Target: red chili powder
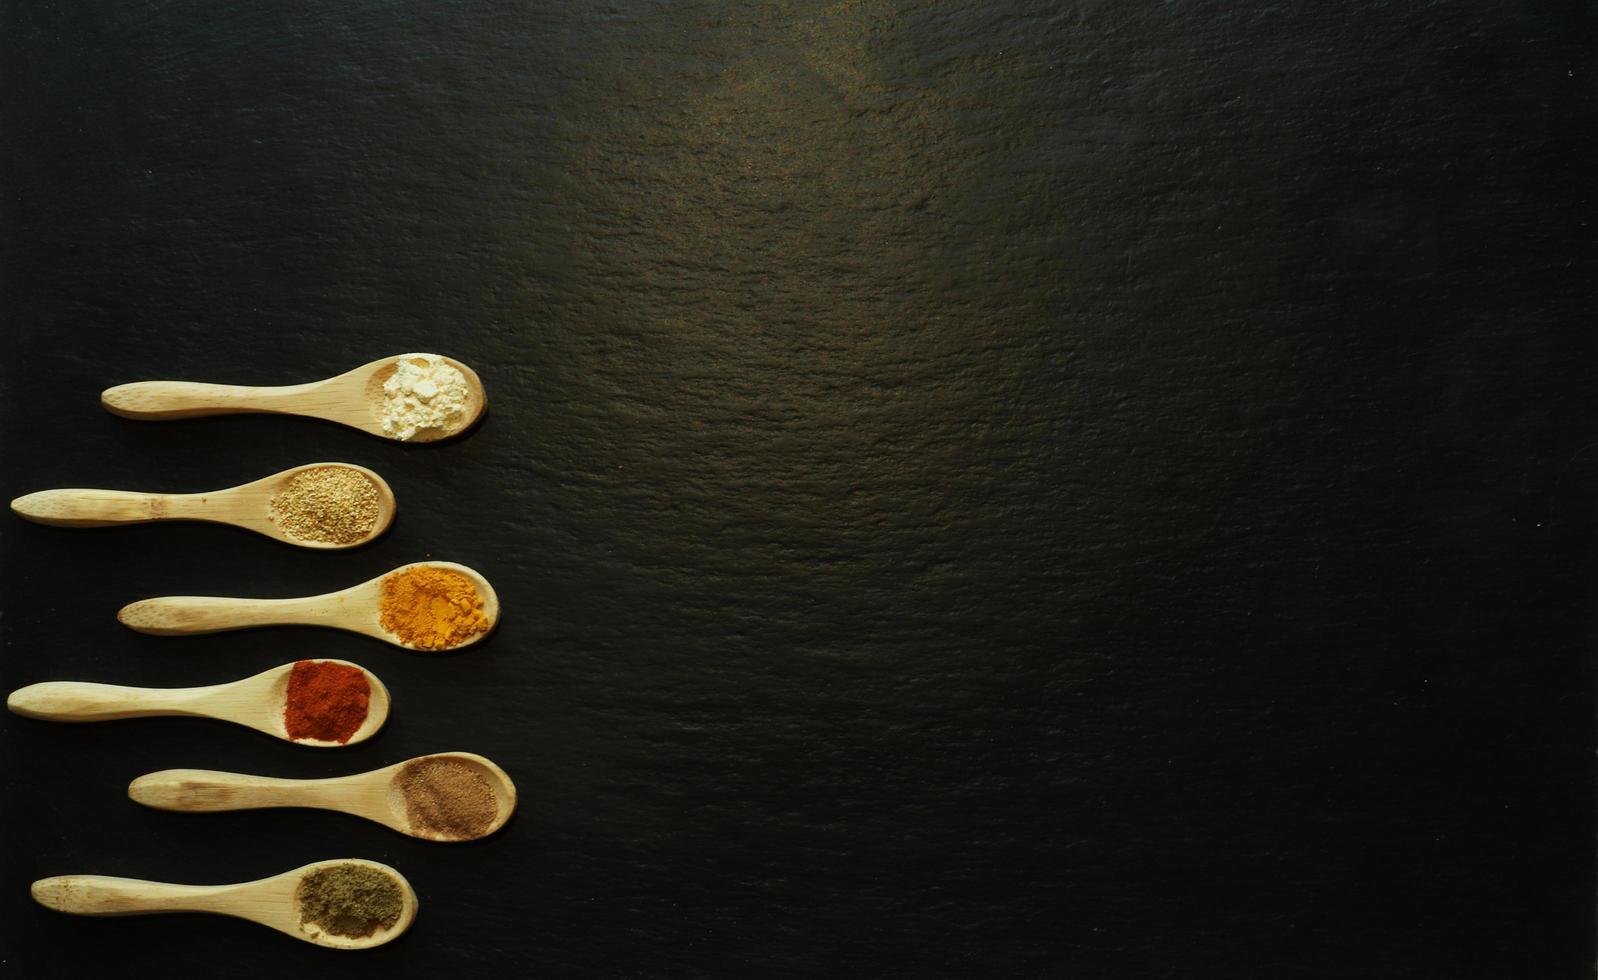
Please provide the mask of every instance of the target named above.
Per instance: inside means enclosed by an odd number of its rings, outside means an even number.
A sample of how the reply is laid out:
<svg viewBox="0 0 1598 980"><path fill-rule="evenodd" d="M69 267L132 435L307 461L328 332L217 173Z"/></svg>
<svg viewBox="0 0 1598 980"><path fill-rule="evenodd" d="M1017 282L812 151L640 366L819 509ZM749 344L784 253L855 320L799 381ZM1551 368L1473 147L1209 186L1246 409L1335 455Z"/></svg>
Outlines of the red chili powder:
<svg viewBox="0 0 1598 980"><path fill-rule="evenodd" d="M294 663L288 683L284 719L289 738L346 743L365 721L368 711L370 688L365 673L354 666L333 662L308 660Z"/></svg>

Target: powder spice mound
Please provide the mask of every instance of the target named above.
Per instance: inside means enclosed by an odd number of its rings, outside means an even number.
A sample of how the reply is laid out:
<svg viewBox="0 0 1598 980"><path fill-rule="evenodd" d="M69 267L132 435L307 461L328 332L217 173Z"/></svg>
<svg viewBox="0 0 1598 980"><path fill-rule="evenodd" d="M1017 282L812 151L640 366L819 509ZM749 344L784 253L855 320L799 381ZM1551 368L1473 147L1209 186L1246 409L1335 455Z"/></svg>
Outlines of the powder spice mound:
<svg viewBox="0 0 1598 980"><path fill-rule="evenodd" d="M296 891L301 927L313 924L330 933L350 938L365 938L381 928L393 928L405 907L403 891L393 876L375 868L357 864L342 864L314 869L302 878Z"/></svg>
<svg viewBox="0 0 1598 980"><path fill-rule="evenodd" d="M372 532L380 517L380 499L377 487L364 473L348 467L326 466L302 471L294 475L272 499L269 510L286 535L297 540L334 544L349 544L359 541Z"/></svg>
<svg viewBox="0 0 1598 980"><path fill-rule="evenodd" d="M296 740L306 739L344 744L362 727L369 712L370 684L364 672L351 665L331 661L297 661L290 672L285 701L284 724L289 738Z"/></svg>
<svg viewBox="0 0 1598 980"><path fill-rule="evenodd" d="M380 607L380 621L383 628L400 639L405 645L422 650L443 650L455 647L473 636L486 632L493 626L484 611L484 600L470 577L454 570L432 566L417 566L391 574L383 579Z"/></svg>
<svg viewBox="0 0 1598 980"><path fill-rule="evenodd" d="M382 420L383 433L403 441L412 439L419 431L449 428L464 414L469 390L465 376L436 354L415 353L397 359L395 371L383 385L385 399Z"/></svg>
<svg viewBox="0 0 1598 980"><path fill-rule="evenodd" d="M498 817L499 803L491 781L478 765L462 759L443 756L412 760L403 767L398 776L398 783L413 830L427 836L456 840L474 839L486 833Z"/></svg>

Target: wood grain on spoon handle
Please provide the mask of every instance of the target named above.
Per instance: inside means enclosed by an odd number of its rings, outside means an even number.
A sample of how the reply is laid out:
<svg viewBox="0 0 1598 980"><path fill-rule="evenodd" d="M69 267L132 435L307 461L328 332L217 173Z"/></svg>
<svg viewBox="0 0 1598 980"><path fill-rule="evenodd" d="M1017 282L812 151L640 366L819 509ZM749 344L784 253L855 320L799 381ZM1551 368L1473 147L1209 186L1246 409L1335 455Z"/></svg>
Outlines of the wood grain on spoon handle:
<svg viewBox="0 0 1598 980"><path fill-rule="evenodd" d="M308 807L338 809L336 801L331 801L317 787L325 781L285 779L209 770L173 769L148 774L133 780L128 789L130 798L142 804L159 809L192 812L211 812L280 807Z"/></svg>
<svg viewBox="0 0 1598 980"><path fill-rule="evenodd" d="M111 412L126 417L140 419L178 419L220 414L259 412L300 412L303 398L317 389L318 383L268 387L227 385L176 381L149 381L124 384L105 390L101 395L102 404Z"/></svg>
<svg viewBox="0 0 1598 980"><path fill-rule="evenodd" d="M212 517L207 502L212 495L194 494L169 494L97 489L53 489L28 494L14 500L11 506L19 515L37 523L62 526L94 527L179 519L208 519Z"/></svg>
<svg viewBox="0 0 1598 980"><path fill-rule="evenodd" d="M154 689L75 681L57 681L34 684L14 691L8 697L7 706L12 712L29 717L61 721L93 721L164 715L204 715L198 704L217 688Z"/></svg>
<svg viewBox="0 0 1598 980"><path fill-rule="evenodd" d="M219 902L237 887L229 885L210 886L186 885L96 875L68 875L41 879L32 884L32 894L36 901L49 908L71 914L97 916L113 916L178 911L217 911Z"/></svg>
<svg viewBox="0 0 1598 980"><path fill-rule="evenodd" d="M203 596L166 596L137 601L119 611L118 620L136 631L160 635L205 633L272 625L333 625L345 612L344 604L335 596L318 596L280 599L265 599Z"/></svg>

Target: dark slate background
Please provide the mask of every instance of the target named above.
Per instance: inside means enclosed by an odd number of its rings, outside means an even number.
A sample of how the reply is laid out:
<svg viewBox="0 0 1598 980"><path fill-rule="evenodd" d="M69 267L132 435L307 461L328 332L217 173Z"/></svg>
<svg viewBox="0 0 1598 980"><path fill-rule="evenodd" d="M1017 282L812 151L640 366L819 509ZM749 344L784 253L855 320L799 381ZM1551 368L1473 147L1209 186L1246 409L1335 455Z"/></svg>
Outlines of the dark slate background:
<svg viewBox="0 0 1598 980"><path fill-rule="evenodd" d="M1597 491L1594 11L1589 3L816 3L46 2L0 1L0 431L5 496L58 485L193 490L230 486L304 461L353 460L384 473L401 501L393 533L357 554L315 555L226 528L175 525L77 533L0 519L0 685L69 678L152 685L219 683L303 656L345 656L377 670L396 698L387 731L348 751L304 751L228 725L170 719L75 727L0 717L0 974L335 975L1563 978L1590 976L1594 959L1593 505ZM446 748L489 754L519 781L523 806L501 836L469 847L433 846L328 812L166 815L125 800L129 778L174 765L325 777ZM34 877L81 871L203 883L250 879L336 855L392 862L422 895L414 931L371 955L330 954L241 921L190 917L81 921L33 906ZM112 614L126 600L178 591L282 596L331 590L427 555L479 567L505 600L504 626L487 646L440 659L311 629L164 640L123 631ZM430 449L395 445L321 423L258 416L143 425L101 411L100 389L137 378L296 383L411 349L444 352L474 365L491 389L491 416L467 440Z"/></svg>

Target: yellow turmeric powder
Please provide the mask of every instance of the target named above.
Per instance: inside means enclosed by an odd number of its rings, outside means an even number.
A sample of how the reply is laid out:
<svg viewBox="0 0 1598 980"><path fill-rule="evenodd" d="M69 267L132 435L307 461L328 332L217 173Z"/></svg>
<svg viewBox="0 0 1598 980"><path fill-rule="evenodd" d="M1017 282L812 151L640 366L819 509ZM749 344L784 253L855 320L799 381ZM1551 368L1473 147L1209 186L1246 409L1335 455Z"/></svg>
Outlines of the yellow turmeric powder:
<svg viewBox="0 0 1598 980"><path fill-rule="evenodd" d="M484 612L484 600L469 577L452 569L421 565L394 572L382 580L381 625L408 646L425 650L442 650L455 647L474 635L487 632L492 626Z"/></svg>

